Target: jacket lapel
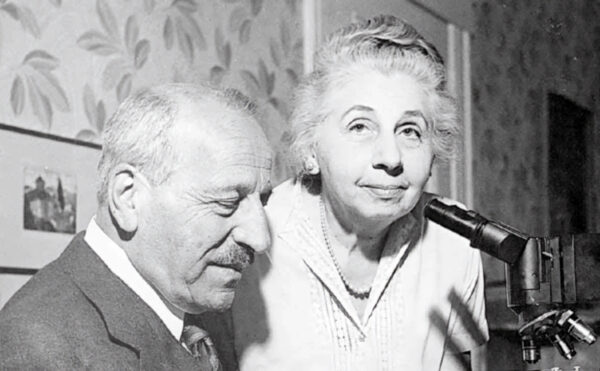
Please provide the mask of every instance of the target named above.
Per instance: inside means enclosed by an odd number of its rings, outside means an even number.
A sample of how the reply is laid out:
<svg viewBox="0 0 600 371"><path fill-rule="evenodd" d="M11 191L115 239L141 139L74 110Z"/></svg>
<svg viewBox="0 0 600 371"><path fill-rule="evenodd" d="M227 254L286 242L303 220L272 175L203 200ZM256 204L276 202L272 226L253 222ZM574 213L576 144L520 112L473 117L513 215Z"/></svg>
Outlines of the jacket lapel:
<svg viewBox="0 0 600 371"><path fill-rule="evenodd" d="M199 369L199 364L172 335L155 312L115 275L108 268L83 240L83 233L80 233L67 248L64 258L70 260L68 266L72 267L70 274L73 280L103 317L108 331L117 341L129 347L138 354L141 369Z"/></svg>

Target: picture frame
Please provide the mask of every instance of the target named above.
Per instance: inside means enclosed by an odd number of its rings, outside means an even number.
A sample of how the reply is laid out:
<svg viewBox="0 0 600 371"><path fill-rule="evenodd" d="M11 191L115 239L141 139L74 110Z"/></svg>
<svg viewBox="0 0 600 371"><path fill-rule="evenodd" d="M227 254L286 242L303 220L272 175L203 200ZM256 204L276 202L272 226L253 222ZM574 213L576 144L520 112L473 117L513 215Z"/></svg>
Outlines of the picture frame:
<svg viewBox="0 0 600 371"><path fill-rule="evenodd" d="M77 232L85 229L96 210L96 170L101 148L99 144L34 131L0 123L0 273L15 274L25 274L34 272L59 256ZM33 179L38 180L42 179L50 184L41 187L39 191L46 194L41 198L36 192ZM45 216L45 227L31 222L32 215L37 218ZM29 222L25 219L29 212Z"/></svg>

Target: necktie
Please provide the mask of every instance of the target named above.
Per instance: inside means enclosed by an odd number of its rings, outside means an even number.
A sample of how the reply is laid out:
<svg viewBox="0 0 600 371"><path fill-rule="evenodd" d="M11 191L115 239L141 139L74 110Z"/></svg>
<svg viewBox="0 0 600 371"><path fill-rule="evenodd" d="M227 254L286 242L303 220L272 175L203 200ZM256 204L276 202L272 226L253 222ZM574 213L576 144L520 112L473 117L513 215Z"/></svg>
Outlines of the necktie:
<svg viewBox="0 0 600 371"><path fill-rule="evenodd" d="M205 364L208 363L210 366L212 371L221 371L222 369L216 349L209 335L206 331L195 325L184 325L182 336L182 340L193 356L201 361Z"/></svg>

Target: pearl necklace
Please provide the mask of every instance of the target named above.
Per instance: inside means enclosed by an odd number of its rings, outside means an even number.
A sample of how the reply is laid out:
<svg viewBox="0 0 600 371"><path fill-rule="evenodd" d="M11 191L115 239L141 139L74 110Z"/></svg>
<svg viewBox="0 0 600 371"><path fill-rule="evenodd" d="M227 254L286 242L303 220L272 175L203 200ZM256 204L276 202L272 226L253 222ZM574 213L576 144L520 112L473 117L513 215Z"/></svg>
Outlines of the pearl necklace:
<svg viewBox="0 0 600 371"><path fill-rule="evenodd" d="M337 272L343 283L347 292L352 296L358 299L363 300L368 298L371 291L371 287L364 289L355 288L346 278L343 273L334 254L329 238L328 227L325 212L325 205L321 196L319 200L320 212L320 217L321 227L327 249L332 259Z"/></svg>

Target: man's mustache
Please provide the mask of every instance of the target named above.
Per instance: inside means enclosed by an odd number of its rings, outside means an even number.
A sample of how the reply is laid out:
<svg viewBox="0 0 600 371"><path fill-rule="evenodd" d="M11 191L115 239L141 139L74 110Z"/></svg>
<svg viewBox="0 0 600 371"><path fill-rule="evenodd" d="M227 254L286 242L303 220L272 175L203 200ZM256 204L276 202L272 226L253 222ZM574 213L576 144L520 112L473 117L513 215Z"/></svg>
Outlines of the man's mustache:
<svg viewBox="0 0 600 371"><path fill-rule="evenodd" d="M212 263L218 265L230 267L240 272L254 262L254 251L250 247L239 245L234 242L230 242L223 246L217 248L211 258Z"/></svg>

